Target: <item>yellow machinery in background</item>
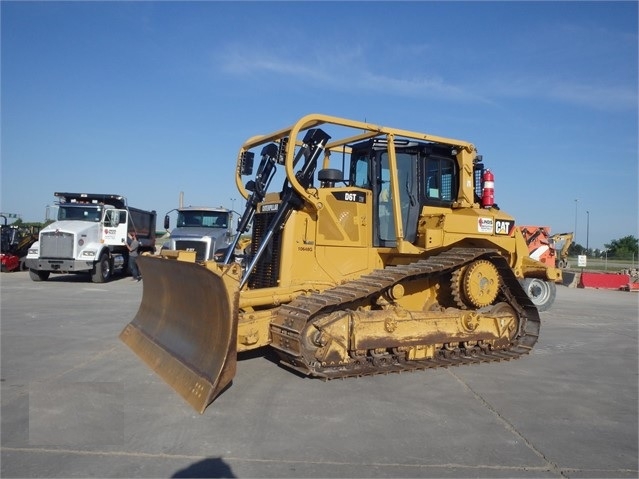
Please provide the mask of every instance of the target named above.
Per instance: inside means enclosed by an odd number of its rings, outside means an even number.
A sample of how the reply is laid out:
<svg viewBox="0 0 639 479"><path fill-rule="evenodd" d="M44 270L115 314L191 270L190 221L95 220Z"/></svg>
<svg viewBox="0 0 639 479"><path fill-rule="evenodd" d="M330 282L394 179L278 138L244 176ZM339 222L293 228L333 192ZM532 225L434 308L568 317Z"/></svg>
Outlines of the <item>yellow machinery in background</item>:
<svg viewBox="0 0 639 479"><path fill-rule="evenodd" d="M538 311L520 283L529 275L559 282L561 271L533 260L514 219L491 202L492 192L481 157L470 142L312 113L287 128L250 138L241 147L237 158L236 185L247 203L235 237L239 239L251 229L250 252L242 263L233 258L234 244L219 262L194 263L193 255L177 253L165 257L141 256L138 262L144 278L143 296L138 312L119 337L200 413L234 378L237 353L270 345L280 355L282 364L308 376L335 378L513 359L529 352L537 340L540 322Z"/></svg>

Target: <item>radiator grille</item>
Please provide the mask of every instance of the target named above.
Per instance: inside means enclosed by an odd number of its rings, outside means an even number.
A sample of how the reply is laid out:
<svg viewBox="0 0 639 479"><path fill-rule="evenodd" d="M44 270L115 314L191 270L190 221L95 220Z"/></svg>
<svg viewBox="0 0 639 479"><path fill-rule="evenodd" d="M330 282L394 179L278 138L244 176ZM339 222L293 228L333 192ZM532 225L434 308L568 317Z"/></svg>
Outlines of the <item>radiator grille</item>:
<svg viewBox="0 0 639 479"><path fill-rule="evenodd" d="M248 284L250 288L255 289L278 286L279 277L281 248L281 230L279 229L274 233L270 244L256 265L249 278ZM271 221L277 213L259 213L254 216L253 225L251 249L252 252L257 252L261 242Z"/></svg>
<svg viewBox="0 0 639 479"><path fill-rule="evenodd" d="M185 251L196 251L196 261L204 261L206 258L206 253L207 243L201 241L185 240L177 240L175 243L176 250Z"/></svg>
<svg viewBox="0 0 639 479"><path fill-rule="evenodd" d="M70 233L56 232L47 232L41 234L40 256L43 258L62 258L69 259L73 258L74 235Z"/></svg>

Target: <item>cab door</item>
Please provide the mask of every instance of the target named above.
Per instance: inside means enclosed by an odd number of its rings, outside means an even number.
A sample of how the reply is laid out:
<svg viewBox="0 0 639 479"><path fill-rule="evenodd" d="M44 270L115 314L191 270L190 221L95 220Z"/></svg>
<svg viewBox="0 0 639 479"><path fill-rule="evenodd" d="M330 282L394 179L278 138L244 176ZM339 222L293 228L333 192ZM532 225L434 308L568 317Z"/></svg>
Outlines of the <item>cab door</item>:
<svg viewBox="0 0 639 479"><path fill-rule="evenodd" d="M397 168L397 178L393 177L390 170L387 150L371 143L369 148L360 150L354 149L352 157L351 174L351 183L356 186L372 189L374 222L373 235L373 245L379 247L395 247L397 243L393 205L392 188L392 181L398 181L401 210L401 219L405 240L414 244L417 234L417 226L420 210L418 186L418 170L419 150L416 146L400 148L396 148Z"/></svg>
<svg viewBox="0 0 639 479"><path fill-rule="evenodd" d="M110 209L105 211L104 224L104 232L103 239L106 244L110 246L121 246L126 245L128 229L127 227L128 223L128 213L126 210Z"/></svg>

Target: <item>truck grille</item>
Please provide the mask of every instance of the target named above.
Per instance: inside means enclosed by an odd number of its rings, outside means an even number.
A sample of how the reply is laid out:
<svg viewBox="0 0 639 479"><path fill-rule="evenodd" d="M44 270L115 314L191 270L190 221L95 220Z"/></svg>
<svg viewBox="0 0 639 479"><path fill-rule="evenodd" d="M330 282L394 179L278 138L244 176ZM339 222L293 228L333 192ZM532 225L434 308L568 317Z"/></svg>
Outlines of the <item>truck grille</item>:
<svg viewBox="0 0 639 479"><path fill-rule="evenodd" d="M73 258L74 235L70 233L56 232L46 232L41 234L40 255L43 258L64 258L68 259Z"/></svg>
<svg viewBox="0 0 639 479"><path fill-rule="evenodd" d="M175 246L176 250L185 251L196 251L196 261L205 261L207 254L206 247L207 249L207 243L199 241L185 240L175 240Z"/></svg>
<svg viewBox="0 0 639 479"><path fill-rule="evenodd" d="M274 232L274 233L270 244L256 265L250 276L248 283L250 288L257 289L277 286L279 280L279 276L281 249L281 228ZM258 213L254 215L253 226L251 249L253 253L257 252L260 244L272 219L277 213Z"/></svg>

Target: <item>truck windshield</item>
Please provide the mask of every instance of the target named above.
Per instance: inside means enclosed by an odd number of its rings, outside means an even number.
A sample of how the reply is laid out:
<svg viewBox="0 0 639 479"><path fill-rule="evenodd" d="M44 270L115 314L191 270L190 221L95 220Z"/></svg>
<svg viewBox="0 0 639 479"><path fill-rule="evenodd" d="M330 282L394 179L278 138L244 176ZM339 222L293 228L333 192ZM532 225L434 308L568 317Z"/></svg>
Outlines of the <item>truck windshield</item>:
<svg viewBox="0 0 639 479"><path fill-rule="evenodd" d="M63 220L88 221L99 222L101 219L102 207L96 206L74 205L60 205L58 213L58 220Z"/></svg>
<svg viewBox="0 0 639 479"><path fill-rule="evenodd" d="M228 212L204 211L179 211L177 219L177 227L197 227L220 228L227 228L228 224L229 216Z"/></svg>

